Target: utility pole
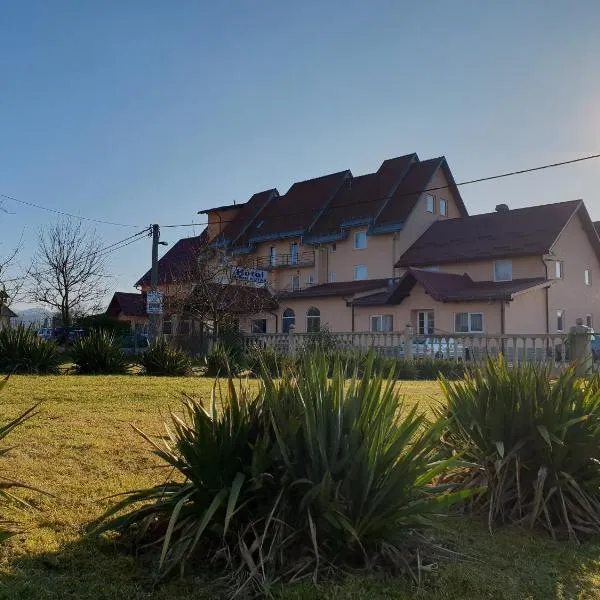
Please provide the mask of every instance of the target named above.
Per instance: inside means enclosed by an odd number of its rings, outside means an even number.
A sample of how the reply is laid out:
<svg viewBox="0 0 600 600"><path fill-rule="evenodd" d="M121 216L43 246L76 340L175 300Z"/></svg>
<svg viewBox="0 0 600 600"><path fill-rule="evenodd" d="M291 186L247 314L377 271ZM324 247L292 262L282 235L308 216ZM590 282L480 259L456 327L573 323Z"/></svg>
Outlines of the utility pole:
<svg viewBox="0 0 600 600"><path fill-rule="evenodd" d="M149 341L153 342L160 334L162 314L156 310L156 298L158 291L158 248L160 241L160 229L158 224L152 224L152 254L151 277L151 286L152 300L155 305L152 310L148 307L149 323Z"/></svg>

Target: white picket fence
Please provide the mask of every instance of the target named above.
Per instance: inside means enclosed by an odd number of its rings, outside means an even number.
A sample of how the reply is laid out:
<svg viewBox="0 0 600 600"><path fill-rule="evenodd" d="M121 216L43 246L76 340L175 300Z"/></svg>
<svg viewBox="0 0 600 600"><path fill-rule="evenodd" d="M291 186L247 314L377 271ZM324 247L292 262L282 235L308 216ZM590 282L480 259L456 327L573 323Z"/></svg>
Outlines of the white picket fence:
<svg viewBox="0 0 600 600"><path fill-rule="evenodd" d="M554 334L548 335L530 334L497 336L456 334L446 335L412 336L404 332L373 333L368 332L316 334L309 333L269 334L250 334L245 337L245 343L248 350L272 347L283 353L292 354L307 346L323 343L326 349L348 351L366 351L373 349L378 354L391 357L421 359L425 358L473 361L478 361L503 354L510 363L533 362L549 362L559 365L565 365L576 359L572 354L569 334Z"/></svg>

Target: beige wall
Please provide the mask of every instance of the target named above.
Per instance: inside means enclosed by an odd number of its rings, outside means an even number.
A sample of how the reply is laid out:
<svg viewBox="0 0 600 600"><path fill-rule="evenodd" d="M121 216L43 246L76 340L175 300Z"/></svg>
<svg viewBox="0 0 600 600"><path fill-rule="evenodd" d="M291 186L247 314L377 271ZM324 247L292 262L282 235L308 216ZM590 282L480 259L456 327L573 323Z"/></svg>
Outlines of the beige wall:
<svg viewBox="0 0 600 600"><path fill-rule="evenodd" d="M445 264L438 265L441 272L460 274L466 273L475 281L494 281L494 260L476 261ZM527 256L525 257L514 257L511 259L513 264L513 279L533 278L546 276L546 271L540 256Z"/></svg>
<svg viewBox="0 0 600 600"><path fill-rule="evenodd" d="M538 288L515 296L513 300L505 304L505 332L507 335L514 334L542 334L546 333L546 291L542 288Z"/></svg>
<svg viewBox="0 0 600 600"><path fill-rule="evenodd" d="M281 331L282 317L284 311L289 308L295 311L296 318L295 329L296 332L306 332L306 313L311 306L319 309L321 314L321 326L327 326L330 331L335 332L350 332L352 328L351 317L351 308L346 305L346 301L342 298L338 297L322 297L320 298L280 300L279 313L279 331Z"/></svg>
<svg viewBox="0 0 600 600"><path fill-rule="evenodd" d="M596 255L583 228L581 219L577 213L567 225L551 249L551 255L564 262L564 279L554 281L549 291L550 323L550 332L556 332L557 323L556 310L561 309L565 310L566 318L566 330L575 325L576 320L579 316L585 319L586 314L592 314L594 322L594 327L600 329L600 264ZM587 267L591 270L592 278L592 286L586 286L584 279L584 271ZM554 261L550 260L549 265L549 274L552 278L554 274Z"/></svg>

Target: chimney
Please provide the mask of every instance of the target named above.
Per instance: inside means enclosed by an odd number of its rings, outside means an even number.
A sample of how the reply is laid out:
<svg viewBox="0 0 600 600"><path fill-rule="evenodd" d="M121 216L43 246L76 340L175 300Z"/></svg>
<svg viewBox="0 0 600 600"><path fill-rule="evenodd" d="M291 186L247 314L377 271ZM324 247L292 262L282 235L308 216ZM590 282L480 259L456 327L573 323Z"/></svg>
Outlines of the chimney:
<svg viewBox="0 0 600 600"><path fill-rule="evenodd" d="M504 213L509 212L509 208L507 204L499 204L495 207L495 211L499 213Z"/></svg>

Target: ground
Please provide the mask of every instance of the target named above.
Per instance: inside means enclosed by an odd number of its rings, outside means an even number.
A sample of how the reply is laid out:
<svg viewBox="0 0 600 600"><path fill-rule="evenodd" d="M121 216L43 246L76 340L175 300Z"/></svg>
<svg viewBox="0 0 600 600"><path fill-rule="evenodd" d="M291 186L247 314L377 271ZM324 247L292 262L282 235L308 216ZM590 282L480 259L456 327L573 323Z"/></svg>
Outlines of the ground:
<svg viewBox="0 0 600 600"><path fill-rule="evenodd" d="M0 599L135 600L177 600L215 597L205 592L204 579L191 576L153 588L154 559L143 555L137 558L117 549L112 541L86 538L84 528L109 504L104 497L159 482L167 473L158 469L145 441L130 427L132 423L150 434L159 434L170 407L177 410L181 392L209 399L213 382L199 378L177 378L56 376L52 377L13 377L0 397L0 420L13 416L40 400L40 413L13 435L10 444L15 446L3 461L6 473L55 494L55 499L27 492L37 508L19 516L26 530L0 548ZM456 549L465 555L462 560L444 564L426 576L420 589L401 580L349 579L337 585L288 587L280 593L281 600L354 599L384 600L415 597L426 600L441 599L487 598L500 600L590 598L600 599L600 541L577 545L551 541L542 535L511 528L490 534L481 522L450 518L447 537L457 541ZM441 399L436 382L406 382L401 386L409 404L417 402L425 409Z"/></svg>

